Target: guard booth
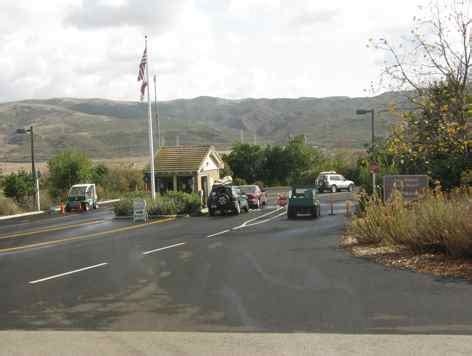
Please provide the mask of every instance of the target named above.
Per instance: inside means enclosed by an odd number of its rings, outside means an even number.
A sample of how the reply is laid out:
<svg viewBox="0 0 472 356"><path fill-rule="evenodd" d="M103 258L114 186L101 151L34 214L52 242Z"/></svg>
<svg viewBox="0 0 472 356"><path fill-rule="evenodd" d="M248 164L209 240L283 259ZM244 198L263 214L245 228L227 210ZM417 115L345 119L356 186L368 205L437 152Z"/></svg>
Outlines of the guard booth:
<svg viewBox="0 0 472 356"><path fill-rule="evenodd" d="M224 168L224 163L213 146L209 145L203 146L187 146L161 147L158 152L156 159L155 178L156 192L163 194L169 191L180 191L190 193L194 192L200 194L205 205L209 193L214 182L220 178L220 170ZM150 190L150 172L147 171L144 178L147 189Z"/></svg>

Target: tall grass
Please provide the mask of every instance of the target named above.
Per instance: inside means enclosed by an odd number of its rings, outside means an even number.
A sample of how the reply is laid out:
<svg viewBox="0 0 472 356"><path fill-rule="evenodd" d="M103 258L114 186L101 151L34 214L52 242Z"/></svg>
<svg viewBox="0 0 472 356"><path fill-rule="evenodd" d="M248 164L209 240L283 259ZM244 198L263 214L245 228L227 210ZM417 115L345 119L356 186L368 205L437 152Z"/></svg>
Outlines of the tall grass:
<svg viewBox="0 0 472 356"><path fill-rule="evenodd" d="M350 234L361 243L372 243L388 245L401 245L417 253L428 252L442 252L455 257L472 257L472 190L463 189L449 194L438 191L427 191L419 200L409 203L404 200L399 192L395 192L391 200L385 203L375 196L366 202L363 213L358 217L354 219L349 229Z"/></svg>

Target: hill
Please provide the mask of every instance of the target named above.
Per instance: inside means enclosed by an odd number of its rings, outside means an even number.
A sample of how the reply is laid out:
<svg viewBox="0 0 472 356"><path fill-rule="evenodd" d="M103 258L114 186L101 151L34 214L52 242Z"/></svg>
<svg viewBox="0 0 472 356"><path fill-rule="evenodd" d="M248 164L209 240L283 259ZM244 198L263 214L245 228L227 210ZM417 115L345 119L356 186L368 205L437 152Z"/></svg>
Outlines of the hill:
<svg viewBox="0 0 472 356"><path fill-rule="evenodd" d="M232 100L210 97L201 97L160 102L159 109L163 141L167 145L175 145L178 136L180 144L192 144L211 143L223 149L240 140L242 131L245 142L253 142L256 136L257 143L286 143L290 135L305 134L310 143L324 147L361 148L370 139L370 122L367 117L355 116L355 110L359 108L373 108L380 112L395 102L401 106L405 99L403 93L386 93L376 97L366 98L333 97L323 98L273 99L252 99ZM61 149L72 147L85 151L95 158L111 158L144 154L147 149L147 108L144 103L95 99L56 98L44 100L27 100L0 104L0 160L23 160L29 158L28 136L14 133L17 128L34 125L38 159L45 160ZM389 113L381 113L376 118L377 135L385 135L395 117Z"/></svg>

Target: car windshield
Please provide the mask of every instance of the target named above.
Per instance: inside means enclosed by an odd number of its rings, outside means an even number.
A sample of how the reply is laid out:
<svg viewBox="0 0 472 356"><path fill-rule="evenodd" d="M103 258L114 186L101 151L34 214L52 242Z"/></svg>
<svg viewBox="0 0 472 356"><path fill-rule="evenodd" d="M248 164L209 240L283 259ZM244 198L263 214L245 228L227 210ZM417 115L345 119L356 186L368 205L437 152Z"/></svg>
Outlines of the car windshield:
<svg viewBox="0 0 472 356"><path fill-rule="evenodd" d="M242 193L247 194L256 193L257 189L257 187L255 186L241 186L240 188Z"/></svg>
<svg viewBox="0 0 472 356"><path fill-rule="evenodd" d="M86 187L72 187L69 192L69 196L73 197L80 196L84 196L86 193Z"/></svg>

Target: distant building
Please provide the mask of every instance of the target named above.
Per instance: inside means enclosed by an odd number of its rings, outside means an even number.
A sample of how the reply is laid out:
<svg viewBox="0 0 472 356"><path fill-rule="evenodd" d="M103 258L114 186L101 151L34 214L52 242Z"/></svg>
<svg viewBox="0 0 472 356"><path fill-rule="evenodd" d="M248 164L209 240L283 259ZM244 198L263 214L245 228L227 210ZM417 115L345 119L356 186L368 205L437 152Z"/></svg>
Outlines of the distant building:
<svg viewBox="0 0 472 356"><path fill-rule="evenodd" d="M224 164L218 153L215 150L214 146L207 145L205 146L187 146L161 147L158 152L156 159L155 179L157 192L164 193L168 191L201 192L205 200L215 180L220 178L220 169L224 169ZM148 189L150 185L150 172L146 172L145 179Z"/></svg>

